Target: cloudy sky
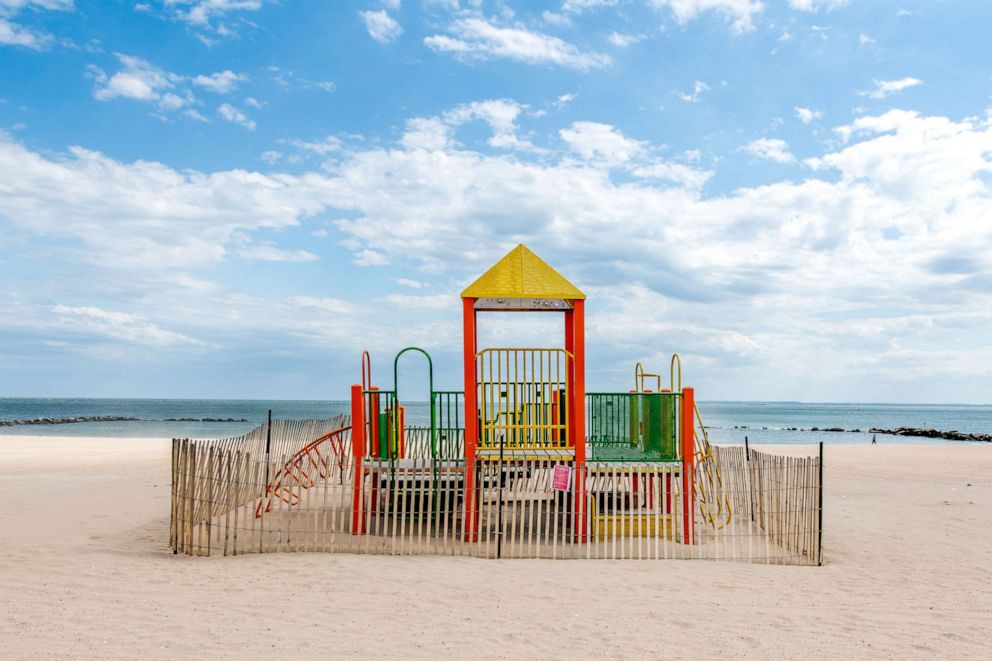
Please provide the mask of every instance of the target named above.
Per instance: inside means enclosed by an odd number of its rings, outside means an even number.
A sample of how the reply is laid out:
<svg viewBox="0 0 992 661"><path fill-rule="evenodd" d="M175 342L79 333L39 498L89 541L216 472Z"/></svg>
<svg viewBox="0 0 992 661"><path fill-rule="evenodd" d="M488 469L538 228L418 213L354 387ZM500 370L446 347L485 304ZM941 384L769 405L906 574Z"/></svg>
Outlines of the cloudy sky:
<svg viewBox="0 0 992 661"><path fill-rule="evenodd" d="M588 294L589 388L628 388L635 360L661 369L675 350L702 399L977 403L992 401L992 199L992 4L982 0L553 0L374 0L326 3L258 0L0 0L0 396L135 396L341 399L359 375L359 353L370 348L382 383L395 350L412 343L433 352L439 385L460 388L458 291L514 245L524 242ZM559 343L559 318L483 318L483 343Z"/></svg>

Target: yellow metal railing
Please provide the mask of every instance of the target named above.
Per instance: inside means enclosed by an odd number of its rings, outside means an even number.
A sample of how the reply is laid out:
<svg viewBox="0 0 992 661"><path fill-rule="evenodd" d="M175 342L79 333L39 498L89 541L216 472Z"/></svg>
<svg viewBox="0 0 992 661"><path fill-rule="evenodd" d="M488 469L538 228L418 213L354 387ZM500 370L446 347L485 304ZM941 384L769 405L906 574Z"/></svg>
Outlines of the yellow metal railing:
<svg viewBox="0 0 992 661"><path fill-rule="evenodd" d="M562 349L538 348L487 348L476 355L479 386L480 433L478 445L479 449L554 449L568 447L569 430L566 395L570 390L570 377L572 354Z"/></svg>

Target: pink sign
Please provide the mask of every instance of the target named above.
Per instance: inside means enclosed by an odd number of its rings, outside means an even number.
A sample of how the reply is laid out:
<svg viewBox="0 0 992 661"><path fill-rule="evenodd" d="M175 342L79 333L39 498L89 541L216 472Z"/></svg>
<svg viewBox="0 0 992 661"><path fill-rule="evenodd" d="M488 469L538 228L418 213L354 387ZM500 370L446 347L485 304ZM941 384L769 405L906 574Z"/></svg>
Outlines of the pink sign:
<svg viewBox="0 0 992 661"><path fill-rule="evenodd" d="M572 469L570 466L562 464L557 464L554 468L552 479L552 489L560 491L566 491L570 490L572 474Z"/></svg>

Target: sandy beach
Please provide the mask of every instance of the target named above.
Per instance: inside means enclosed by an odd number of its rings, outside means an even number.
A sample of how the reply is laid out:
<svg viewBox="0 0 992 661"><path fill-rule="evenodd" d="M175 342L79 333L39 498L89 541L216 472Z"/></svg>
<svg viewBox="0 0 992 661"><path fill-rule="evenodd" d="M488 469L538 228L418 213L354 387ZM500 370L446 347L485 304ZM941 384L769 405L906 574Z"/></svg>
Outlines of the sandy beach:
<svg viewBox="0 0 992 661"><path fill-rule="evenodd" d="M5 658L273 658L304 657L457 658L712 657L727 655L761 658L988 658L992 610L992 555L989 526L992 521L992 449L989 445L826 447L825 567L815 568L690 561L499 561L438 557L403 558L316 554L197 558L173 556L168 549L169 477L168 440L0 436L0 597L6 605L0 620Z"/></svg>

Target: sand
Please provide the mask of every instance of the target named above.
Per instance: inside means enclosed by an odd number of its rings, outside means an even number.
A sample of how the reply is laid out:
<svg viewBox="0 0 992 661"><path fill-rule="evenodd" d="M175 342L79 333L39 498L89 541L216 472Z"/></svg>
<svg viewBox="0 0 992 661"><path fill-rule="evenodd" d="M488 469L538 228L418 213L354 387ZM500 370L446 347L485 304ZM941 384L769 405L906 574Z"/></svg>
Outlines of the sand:
<svg viewBox="0 0 992 661"><path fill-rule="evenodd" d="M825 567L814 568L689 561L503 561L433 557L405 558L319 554L195 558L171 555L168 544L169 485L168 440L0 436L0 656L7 658L323 658L345 656L396 658L520 658L649 657L700 658L730 655L759 658L991 658L992 647L992 445L905 446L828 446L826 453Z"/></svg>

